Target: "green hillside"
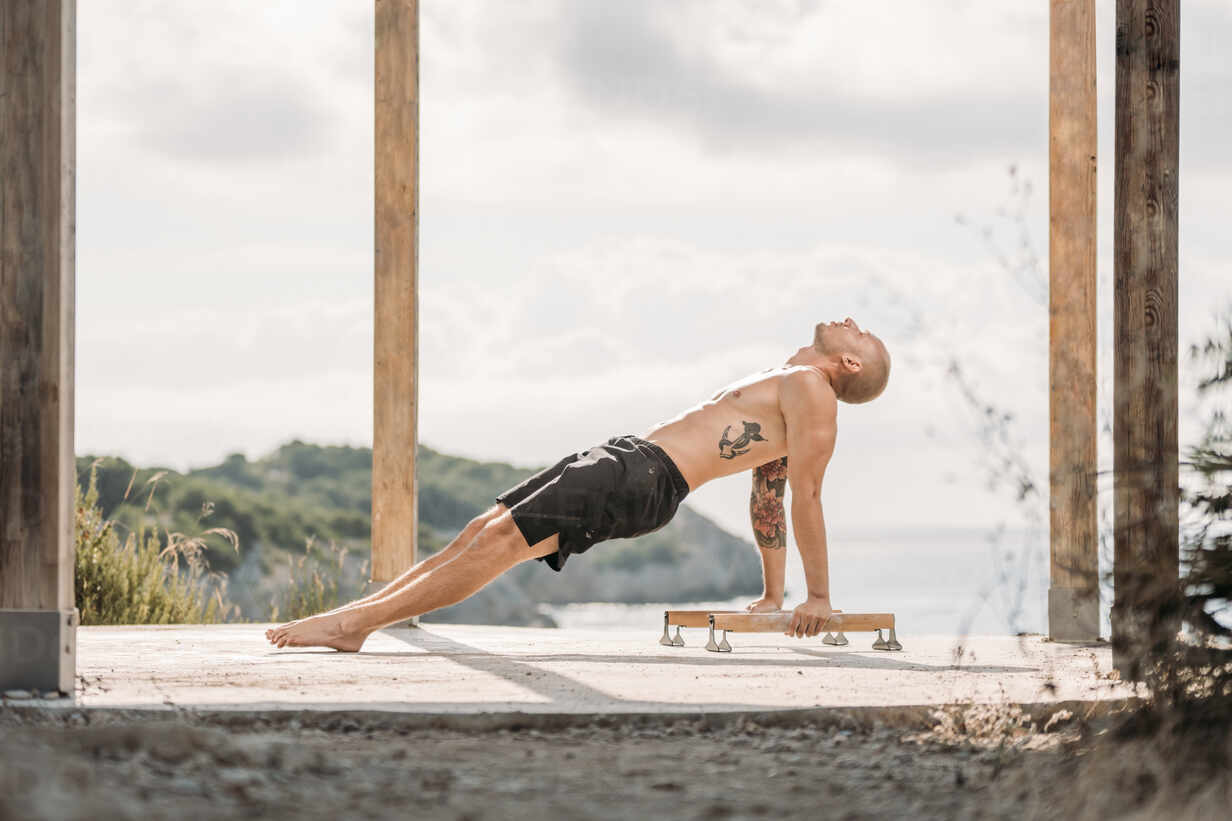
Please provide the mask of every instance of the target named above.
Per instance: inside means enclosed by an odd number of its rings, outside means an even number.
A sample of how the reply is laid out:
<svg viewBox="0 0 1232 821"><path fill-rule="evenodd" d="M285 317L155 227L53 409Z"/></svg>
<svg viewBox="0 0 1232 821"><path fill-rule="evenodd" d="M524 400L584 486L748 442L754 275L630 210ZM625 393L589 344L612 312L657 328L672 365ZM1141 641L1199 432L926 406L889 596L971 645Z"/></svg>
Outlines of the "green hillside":
<svg viewBox="0 0 1232 821"><path fill-rule="evenodd" d="M371 448L320 446L295 440L254 462L234 453L219 464L182 473L159 467L138 468L117 457L98 460L99 507L124 530L144 524L192 536L214 526L233 530L239 538L239 551L220 538L212 538L206 555L211 569L228 574L228 593L246 619L267 620L296 563L308 558L336 581L342 600L358 595L367 581L370 546ZM636 539L608 541L569 562L559 575L537 561L521 565L464 603L430 614L425 620L517 624L549 624L538 611L538 603L684 601L727 598L760 592L760 568L753 544L730 535L684 504L666 528ZM441 549L473 516L492 506L496 494L540 469L452 457L422 445L418 449L419 507L419 545L428 553ZM94 456L77 457L78 482L85 486Z"/></svg>

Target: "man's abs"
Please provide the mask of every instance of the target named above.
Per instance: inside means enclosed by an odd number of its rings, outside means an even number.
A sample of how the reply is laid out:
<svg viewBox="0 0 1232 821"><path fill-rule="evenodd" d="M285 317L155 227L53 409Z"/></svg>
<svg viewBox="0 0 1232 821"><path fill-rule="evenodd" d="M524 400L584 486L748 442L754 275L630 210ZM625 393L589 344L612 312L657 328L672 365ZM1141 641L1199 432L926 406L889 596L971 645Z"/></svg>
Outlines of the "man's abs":
<svg viewBox="0 0 1232 821"><path fill-rule="evenodd" d="M792 365L769 369L743 378L724 387L707 400L686 410L677 416L652 427L641 437L659 445L671 456L692 490L713 479L750 469L787 454L785 425L779 402L779 385L784 375L803 366Z"/></svg>

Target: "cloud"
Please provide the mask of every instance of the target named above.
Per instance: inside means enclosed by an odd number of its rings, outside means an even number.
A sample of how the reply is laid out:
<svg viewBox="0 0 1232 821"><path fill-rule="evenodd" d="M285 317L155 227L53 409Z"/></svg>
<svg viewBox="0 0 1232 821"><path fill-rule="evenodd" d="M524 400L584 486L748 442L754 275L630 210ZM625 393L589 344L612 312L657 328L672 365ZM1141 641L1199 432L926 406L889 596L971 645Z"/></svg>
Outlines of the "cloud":
<svg viewBox="0 0 1232 821"><path fill-rule="evenodd" d="M563 3L559 54L561 77L579 99L598 110L649 119L667 128L688 128L706 145L722 150L794 149L803 152L833 149L849 152L892 155L901 162L961 165L977 155L1003 156L1033 150L1044 137L1047 92L1043 85L972 83L968 74L955 83L949 75L930 82L936 60L908 37L909 20L852 15L833 6L803 8L781 3L778 10L758 8L761 42L723 57L740 23L725 28L691 25L697 5L641 2L597 3ZM761 65L778 51L791 50L800 29L815 35L821 25L846 32L864 47L854 72L827 54L835 35L824 36L805 65L784 66L775 74ZM883 60L902 73L896 85L886 88L873 60ZM713 18L730 11L748 13L749 6L728 4L712 11ZM937 31L922 30L915 37L936 47ZM905 66L899 50L925 62ZM745 41L757 36L739 28ZM841 56L850 56L851 49L838 49Z"/></svg>
<svg viewBox="0 0 1232 821"><path fill-rule="evenodd" d="M281 305L263 305L247 310L236 306L169 309L154 315L133 317L93 311L80 319L82 335L89 342L78 351L78 383L92 390L120 382L134 389L165 389L172 394L206 384L232 385L238 393L263 392L265 385L287 379L308 379L334 371L362 374L371 370L373 309L370 299L331 300L318 297L299 298Z"/></svg>
<svg viewBox="0 0 1232 821"><path fill-rule="evenodd" d="M252 165L315 153L330 143L339 113L337 89L348 84L357 55L371 54L371 35L334 4L314 2L253 4L231 0L219 0L207 6L140 1L119 3L96 0L79 9L79 110L88 125L181 164L218 169L231 165ZM283 34L282 42L271 36L271 30Z"/></svg>
<svg viewBox="0 0 1232 821"><path fill-rule="evenodd" d="M128 114L132 136L159 153L176 160L218 167L223 164L264 162L314 152L327 143L334 122L320 104L317 92L292 74L272 74L266 66L225 65L190 75L138 80L104 94L100 100L117 114Z"/></svg>

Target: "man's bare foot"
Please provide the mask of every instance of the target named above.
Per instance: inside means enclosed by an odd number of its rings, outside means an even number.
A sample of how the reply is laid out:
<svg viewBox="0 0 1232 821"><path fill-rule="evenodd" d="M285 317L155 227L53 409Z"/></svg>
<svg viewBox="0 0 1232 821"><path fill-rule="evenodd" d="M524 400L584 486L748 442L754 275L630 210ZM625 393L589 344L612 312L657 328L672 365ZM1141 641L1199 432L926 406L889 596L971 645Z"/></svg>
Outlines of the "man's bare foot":
<svg viewBox="0 0 1232 821"><path fill-rule="evenodd" d="M370 633L364 632L346 632L343 627L341 614L328 613L288 623L267 631L267 639L277 647L293 646L297 647L322 646L345 652L356 652L361 648Z"/></svg>
<svg viewBox="0 0 1232 821"><path fill-rule="evenodd" d="M266 638L272 643L276 643L278 637L287 631L290 627L306 620L306 619L296 619L266 630L265 633ZM312 617L317 618L325 616L333 616L369 603L369 599L365 598L336 607L328 611L323 612Z"/></svg>
<svg viewBox="0 0 1232 821"><path fill-rule="evenodd" d="M276 644L280 637L285 634L288 629L306 620L307 617L299 619L295 619L268 629L265 632L267 640ZM333 611L329 612L316 615L332 615Z"/></svg>
<svg viewBox="0 0 1232 821"><path fill-rule="evenodd" d="M388 586L376 594L344 604L316 615L323 616L335 615L368 604L374 599L392 592ZM301 622L306 619L296 619L265 631L266 638L273 643L279 635L291 626Z"/></svg>

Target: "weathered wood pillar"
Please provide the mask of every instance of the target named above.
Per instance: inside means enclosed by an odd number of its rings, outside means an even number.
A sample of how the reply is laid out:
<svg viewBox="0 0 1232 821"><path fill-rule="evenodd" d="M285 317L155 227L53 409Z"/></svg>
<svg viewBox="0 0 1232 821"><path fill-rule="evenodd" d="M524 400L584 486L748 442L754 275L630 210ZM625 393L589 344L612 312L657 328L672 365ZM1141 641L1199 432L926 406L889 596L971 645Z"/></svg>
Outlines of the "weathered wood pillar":
<svg viewBox="0 0 1232 821"><path fill-rule="evenodd" d="M75 124L75 0L0 0L0 688L74 692L76 615L73 592L75 463L74 458Z"/></svg>
<svg viewBox="0 0 1232 821"><path fill-rule="evenodd" d="M1137 679L1143 652L1167 646L1177 629L1165 609L1177 583L1179 564L1178 505L1178 174L1179 152L1179 0L1116 0L1116 76L1114 270L1115 395L1114 400L1114 599L1112 614L1114 664L1123 676Z"/></svg>
<svg viewBox="0 0 1232 821"><path fill-rule="evenodd" d="M389 581L414 564L416 555L417 499L415 460L417 442L418 328L417 272L418 256L418 0L375 0L375 280L373 473L372 478L372 581Z"/></svg>
<svg viewBox="0 0 1232 821"><path fill-rule="evenodd" d="M1049 636L1055 641L1095 641L1099 636L1098 525L1096 498L1097 448L1096 387L1097 116L1094 0L1052 0L1050 10L1050 69L1049 150L1050 232L1049 236L1050 382L1050 539Z"/></svg>

